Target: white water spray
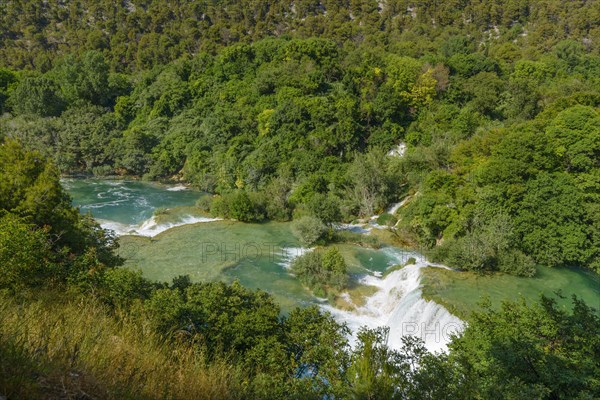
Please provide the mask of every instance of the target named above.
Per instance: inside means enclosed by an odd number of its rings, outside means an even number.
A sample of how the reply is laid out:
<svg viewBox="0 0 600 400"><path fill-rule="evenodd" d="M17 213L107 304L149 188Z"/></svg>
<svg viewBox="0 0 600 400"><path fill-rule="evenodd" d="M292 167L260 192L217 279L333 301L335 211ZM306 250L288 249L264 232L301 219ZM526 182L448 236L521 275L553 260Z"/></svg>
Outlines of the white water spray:
<svg viewBox="0 0 600 400"><path fill-rule="evenodd" d="M184 191L189 189L187 186L183 185L175 185L177 186L172 186L167 188L166 190L168 191L175 192L180 191Z"/></svg>
<svg viewBox="0 0 600 400"><path fill-rule="evenodd" d="M219 218L212 218L202 217L186 216L175 222L157 223L156 219L154 216L138 225L131 225L105 220L97 220L103 228L114 231L116 235L120 236L127 235L136 235L140 236L153 237L169 229L179 226L200 223L218 221L223 219Z"/></svg>
<svg viewBox="0 0 600 400"><path fill-rule="evenodd" d="M414 335L424 340L426 348L430 351L445 351L452 335L460 332L464 327L464 323L440 305L434 302L423 299L421 288L421 270L429 266L444 268L444 266L427 263L423 257L416 255L416 263L392 272L381 278L369 275L360 280L362 284L373 286L379 290L373 295L368 297L365 304L350 311L343 310L327 305L322 306L325 310L330 312L338 321L346 323L353 333L353 341L356 334L361 327L375 328L383 326L390 327L388 344L391 348L398 349L402 346L402 336ZM405 253L398 253L398 257L406 257ZM386 251L397 251L392 248L385 248Z"/></svg>
<svg viewBox="0 0 600 400"><path fill-rule="evenodd" d="M285 247L281 249L281 259L276 263L286 269L291 269L291 264L294 259L314 250L314 248L294 247Z"/></svg>

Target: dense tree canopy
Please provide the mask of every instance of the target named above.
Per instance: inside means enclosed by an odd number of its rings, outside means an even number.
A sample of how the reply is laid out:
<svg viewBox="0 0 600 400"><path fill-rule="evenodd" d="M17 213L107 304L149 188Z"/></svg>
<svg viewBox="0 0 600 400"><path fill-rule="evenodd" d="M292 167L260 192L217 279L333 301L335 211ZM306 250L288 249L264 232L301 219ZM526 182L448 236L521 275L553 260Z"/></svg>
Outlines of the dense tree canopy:
<svg viewBox="0 0 600 400"><path fill-rule="evenodd" d="M0 282L0 288L13 289L20 286L34 286L48 284L64 284L67 280L89 279L97 271L118 265L121 260L113 252L118 246L112 235L104 230L89 216L82 216L76 208L72 207L70 198L60 184L58 170L45 158L37 152L24 150L18 143L8 140L0 144L0 269L4 278Z"/></svg>
<svg viewBox="0 0 600 400"><path fill-rule="evenodd" d="M296 1L292 3L281 1L254 2L250 1L146 1L136 0L124 2L100 1L60 1L30 2L22 0L3 1L0 23L0 61L11 67L49 69L57 56L93 50L104 53L112 70L146 69L158 64L164 64L186 55L215 50L231 44L252 42L265 37L289 35L300 38L319 36L334 40L340 45L381 44L394 51L417 56L432 48L440 48L443 57L453 57L456 68L466 68L476 60L472 54L481 40L501 38L508 44L494 51L504 60L513 62L515 50L512 40L518 41L517 46L531 47L536 51L546 51L563 39L586 39L584 43L566 44L555 50L567 63L576 63L586 45L598 50L596 38L599 31L600 9L595 1L562 2L557 0L527 1L504 0L490 2L486 1L459 0L448 2L420 2L408 0L389 0L378 2L371 0L332 2ZM448 34L458 32L462 34L445 43Z"/></svg>
<svg viewBox="0 0 600 400"><path fill-rule="evenodd" d="M327 224L380 214L391 204L410 194L413 200L400 210L398 225L425 248L437 246L435 257L453 266L480 271L498 270L530 276L534 264L599 266L598 189L599 72L597 2L473 2L427 4L408 2L293 3L229 4L198 2L130 2L126 3L48 2L33 5L11 0L3 5L1 46L5 67L0 72L0 135L9 136L53 159L63 173L136 175L152 179L180 179L219 195L208 208L213 214L245 221L315 217ZM402 158L386 155L402 142L409 146Z"/></svg>

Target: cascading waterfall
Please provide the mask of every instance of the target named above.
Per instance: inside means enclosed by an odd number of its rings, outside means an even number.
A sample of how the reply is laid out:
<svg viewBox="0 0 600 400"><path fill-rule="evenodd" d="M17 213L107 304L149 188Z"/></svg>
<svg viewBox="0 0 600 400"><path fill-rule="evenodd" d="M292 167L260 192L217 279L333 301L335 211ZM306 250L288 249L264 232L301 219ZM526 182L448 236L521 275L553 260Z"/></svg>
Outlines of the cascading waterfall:
<svg viewBox="0 0 600 400"><path fill-rule="evenodd" d="M159 185L135 181L89 180L63 179L62 184L74 194L75 203L83 213L92 212L102 227L113 231L118 235L135 235L151 237L174 227L185 225L220 220L216 218L209 218L201 216L175 213L167 218L156 218L153 214L155 210L163 208L177 211L177 207L189 207L195 204L201 193L193 190L184 185Z"/></svg>
<svg viewBox="0 0 600 400"><path fill-rule="evenodd" d="M427 265L420 255L389 247L380 250L385 256L387 266L404 264L410 256L417 260L416 264L382 275L385 265L379 265L361 279L361 283L376 287L378 292L367 298L363 306L346 311L327 305L327 299L311 298L342 322L346 322L355 335L362 325L372 328L386 326L390 327L389 345L394 348L400 348L402 336L413 334L423 338L428 349L433 351L446 349L450 333L462 329L463 323L438 304L423 299L420 287L421 269ZM91 180L63 180L64 185L77 195L75 199L82 212L92 212L101 225L119 235L137 235L151 237L176 226L214 221L218 219L175 212L165 217L153 216L154 210L161 208L189 207L194 205L200 194L181 185L171 186L159 186L136 182ZM312 249L290 247L283 247L277 264L283 268L282 274L290 274L289 265L293 259ZM360 225L340 225L338 229L348 229L365 234L378 227L375 221ZM351 294L347 293L343 296L348 304L352 303ZM405 203L401 202L388 211L393 212Z"/></svg>
<svg viewBox="0 0 600 400"><path fill-rule="evenodd" d="M398 349L402 346L402 337L409 335L417 336L424 340L426 348L430 351L445 351L452 335L461 331L464 327L464 322L453 315L442 306L434 302L423 299L421 288L421 269L430 266L443 268L447 267L428 263L420 255L415 264L408 265L403 268L389 273L382 278L370 275L362 278L361 283L379 288L377 292L368 298L363 306L357 307L351 311L346 311L327 305L322 306L325 310L330 312L338 321L346 323L353 333L353 337L362 326L373 328L384 326L390 327L389 333L388 344L391 348ZM405 257L406 253L397 252L399 256ZM386 248L385 251L397 251L392 248Z"/></svg>
<svg viewBox="0 0 600 400"><path fill-rule="evenodd" d="M179 226L187 225L204 222L210 222L222 220L221 218L211 218L203 217L185 216L175 221L162 223L158 223L154 216L138 224L125 224L113 221L98 219L98 221L103 228L114 231L116 235L120 236L125 235L136 235L140 236L153 237L169 229Z"/></svg>

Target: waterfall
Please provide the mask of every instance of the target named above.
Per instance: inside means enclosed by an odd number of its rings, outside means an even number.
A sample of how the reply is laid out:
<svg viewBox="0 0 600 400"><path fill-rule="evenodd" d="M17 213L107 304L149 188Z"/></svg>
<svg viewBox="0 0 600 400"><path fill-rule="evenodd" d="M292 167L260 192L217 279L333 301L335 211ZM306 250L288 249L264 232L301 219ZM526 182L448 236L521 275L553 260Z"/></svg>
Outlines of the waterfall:
<svg viewBox="0 0 600 400"><path fill-rule="evenodd" d="M125 235L136 235L149 237L153 237L169 229L179 226L188 225L205 222L210 222L222 220L221 218L213 218L189 216L185 216L172 222L158 223L153 215L152 217L144 221L140 224L125 224L113 221L99 219L97 220L104 229L110 230L114 231L116 235L120 236Z"/></svg>
<svg viewBox="0 0 600 400"><path fill-rule="evenodd" d="M417 336L424 340L426 348L432 352L446 350L452 334L459 333L464 327L464 322L453 315L442 306L434 302L423 299L421 288L421 270L429 266L447 268L443 266L429 264L420 256L416 263L394 271L381 278L370 275L363 277L360 283L376 287L378 291L368 298L363 306L356 307L353 311L344 311L326 304L321 307L330 312L338 321L346 323L353 333L352 341L360 327L364 326L371 328L386 326L390 329L389 333L388 344L391 348L398 349L402 344L402 337L408 335ZM395 251L392 247L384 250Z"/></svg>

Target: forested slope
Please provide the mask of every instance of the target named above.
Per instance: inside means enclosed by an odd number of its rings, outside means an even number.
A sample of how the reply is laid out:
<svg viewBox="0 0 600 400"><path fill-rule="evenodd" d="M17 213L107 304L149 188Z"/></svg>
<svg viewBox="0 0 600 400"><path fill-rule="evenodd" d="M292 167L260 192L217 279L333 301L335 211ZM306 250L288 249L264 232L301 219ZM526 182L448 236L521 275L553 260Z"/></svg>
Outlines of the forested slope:
<svg viewBox="0 0 600 400"><path fill-rule="evenodd" d="M220 196L204 207L214 213L246 221L266 219L287 220L309 214L330 222L369 216L410 194L412 200L399 213L401 234L427 249L438 245L434 257L457 267L481 271L494 270L530 275L534 264L599 266L599 77L599 2L509 1L295 3L113 2L3 2L0 84L0 134L16 139L52 158L62 172L183 180ZM385 156L401 142L409 146L403 157Z"/></svg>
<svg viewBox="0 0 600 400"><path fill-rule="evenodd" d="M587 44L598 49L598 43L592 39L599 34L600 7L596 1L524 0L503 0L493 1L471 0L435 1L393 0L388 1L356 0L334 1L215 1L197 0L184 2L151 0L101 1L86 0L78 1L53 0L38 2L11 0L1 3L0 57L5 65L20 68L49 69L55 56L96 49L106 52L108 64L116 71L147 69L155 65L167 63L176 59L240 42L249 43L266 37L288 35L300 38L318 36L354 46L362 44L384 46L393 52L406 51L420 53L437 47L433 39L448 33L461 32L472 36L477 42L501 35L517 36L524 46L547 51L560 40L569 38L585 40Z"/></svg>

